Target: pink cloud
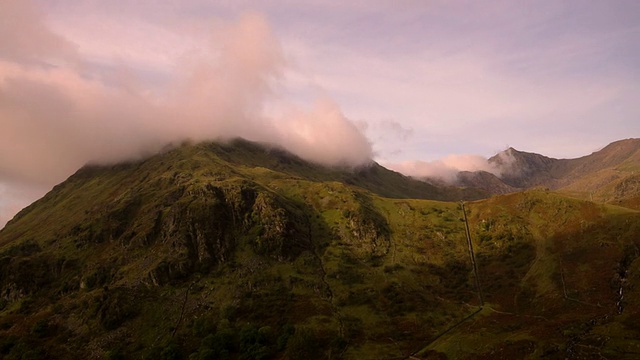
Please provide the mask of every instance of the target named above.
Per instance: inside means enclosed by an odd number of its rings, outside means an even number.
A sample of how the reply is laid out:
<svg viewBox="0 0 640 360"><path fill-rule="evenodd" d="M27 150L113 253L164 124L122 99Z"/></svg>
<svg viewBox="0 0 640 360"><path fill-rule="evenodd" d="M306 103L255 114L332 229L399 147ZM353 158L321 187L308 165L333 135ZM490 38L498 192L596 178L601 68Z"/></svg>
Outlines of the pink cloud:
<svg viewBox="0 0 640 360"><path fill-rule="evenodd" d="M0 179L49 186L61 181L87 162L108 163L148 156L169 143L190 139L196 141L243 137L251 140L277 144L308 160L328 165L357 166L371 161L371 145L359 129L345 117L339 107L331 100L323 100L309 108L300 107L278 96L276 88L287 65L281 46L264 17L256 14L243 15L236 21L219 26L210 35L209 42L196 53L189 54L167 71L173 71L161 89L151 87L125 67L116 64L110 72L97 71L92 64L78 56L71 43L48 29L41 15L26 3L12 1L8 3L12 14L21 18L4 26L6 31L0 32L0 44L5 46L0 60ZM23 29L35 36L23 45L6 35L20 33ZM266 104L285 111L265 113ZM13 205L1 205L4 212L14 209Z"/></svg>
<svg viewBox="0 0 640 360"><path fill-rule="evenodd" d="M433 161L408 161L386 164L389 168L409 176L422 179L431 178L438 179L450 183L456 183L457 175L460 171L486 171L498 176L502 175L502 168L494 164L488 162L488 159L478 155L465 154L463 155L449 155L441 159Z"/></svg>

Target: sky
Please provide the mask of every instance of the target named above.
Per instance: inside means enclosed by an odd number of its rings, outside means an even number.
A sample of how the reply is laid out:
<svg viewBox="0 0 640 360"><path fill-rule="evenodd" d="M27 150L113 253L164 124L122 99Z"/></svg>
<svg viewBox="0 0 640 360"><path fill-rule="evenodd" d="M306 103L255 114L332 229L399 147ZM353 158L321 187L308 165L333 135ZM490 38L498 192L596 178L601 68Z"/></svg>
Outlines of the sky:
<svg viewBox="0 0 640 360"><path fill-rule="evenodd" d="M589 154L616 140L640 136L640 2L633 0L591 1L524 0L520 1L378 0L341 2L313 0L218 1L206 0L143 0L118 2L102 0L1 0L0 5L0 228L17 212L88 163L110 163L149 156L168 143L184 140L223 140L236 137L277 144L310 161L336 166L363 166L373 160L411 176L448 176L459 170L491 170L485 159L509 146L558 158L574 158Z"/></svg>

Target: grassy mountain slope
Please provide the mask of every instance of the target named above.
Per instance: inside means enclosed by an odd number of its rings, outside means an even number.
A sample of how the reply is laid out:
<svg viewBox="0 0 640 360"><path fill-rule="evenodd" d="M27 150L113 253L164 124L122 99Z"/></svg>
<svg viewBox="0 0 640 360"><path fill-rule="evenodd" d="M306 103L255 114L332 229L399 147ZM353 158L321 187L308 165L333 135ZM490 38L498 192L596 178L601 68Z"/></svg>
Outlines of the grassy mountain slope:
<svg viewBox="0 0 640 360"><path fill-rule="evenodd" d="M588 196L596 201L600 201L624 204L628 206L634 206L640 196L640 139L630 139L611 144L600 151L580 160L571 172L570 177L575 179L573 182L563 187L563 191L571 192L586 198Z"/></svg>
<svg viewBox="0 0 640 360"><path fill-rule="evenodd" d="M637 284L640 261L640 250L638 213L632 210L571 199L552 192L537 190L497 197L468 205L473 236L478 242L477 251L478 263L487 305L474 321L463 324L422 351L433 356L442 351L452 358L544 358L588 359L593 358L636 358L640 352L640 334Z"/></svg>
<svg viewBox="0 0 640 360"><path fill-rule="evenodd" d="M488 193L476 188L462 188L450 186L436 186L404 176L374 163L356 169L334 168L329 168L307 162L283 150L238 139L228 144L210 143L206 145L209 151L216 153L220 159L233 164L241 164L252 167L262 167L288 175L315 181L337 181L362 188L385 197L427 199L449 201L477 199L489 197Z"/></svg>
<svg viewBox="0 0 640 360"><path fill-rule="evenodd" d="M479 304L465 238L463 216L458 203L383 197L371 191L409 191L411 182L379 167L364 173L322 169L286 154L244 142L226 145L210 144L183 146L141 162L105 167L85 167L18 215L0 233L0 354L3 358L174 359L401 359L422 349L418 356L429 358L494 358L516 353L518 358L590 356L599 353L622 357L634 350L640 306L638 289L640 214L634 210L572 199L553 192L529 191L466 204L479 267L480 280L487 305L478 314ZM471 315L471 320L440 337L443 332Z"/></svg>
<svg viewBox="0 0 640 360"><path fill-rule="evenodd" d="M7 343L3 345L9 358L30 347L62 358L78 351L90 358L99 358L115 352L154 357L153 351L164 351L178 342L182 352L194 353L221 322L228 325L234 342L227 350L234 354L249 352L238 344L245 326L271 327L269 337L288 337L292 323L303 334L308 328L327 350L357 354L361 352L400 354L398 347L410 348L433 330L413 320L412 334L388 342L389 329L406 323L410 313L442 326L465 310L449 304L448 289L435 274L452 265L444 260L428 269L416 268L429 281L419 285L410 271L422 256L413 253L414 248L424 248L423 236L460 236L456 204L399 200L389 201L347 183L359 183L375 189L401 191L414 181L380 168L358 173L327 169L303 162L293 156L241 141L231 145L207 144L184 146L141 162L105 167L85 167L34 204L22 211L0 232L2 304ZM412 220L389 221L384 212L405 213L413 219L413 203L425 214L433 213L424 233L418 233ZM395 303L416 293L427 298L437 311L416 300L405 307ZM391 243L392 231L408 235L403 246ZM278 345L271 340L268 351L281 354L289 350ZM440 297L419 290L431 281ZM194 330L197 320L205 317L208 330ZM45 328L42 338L33 337L32 330L40 324ZM379 324L385 325L378 335L365 332ZM369 336L385 336L384 345L369 340ZM454 235L448 226L451 221L458 227ZM431 191L430 184L420 187Z"/></svg>

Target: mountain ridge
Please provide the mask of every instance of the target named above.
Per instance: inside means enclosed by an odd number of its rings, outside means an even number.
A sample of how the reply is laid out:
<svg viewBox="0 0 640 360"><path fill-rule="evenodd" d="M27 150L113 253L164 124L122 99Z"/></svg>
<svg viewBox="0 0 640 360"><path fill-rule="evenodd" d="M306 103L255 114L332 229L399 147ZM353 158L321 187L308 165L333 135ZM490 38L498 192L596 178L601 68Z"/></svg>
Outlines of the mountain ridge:
<svg viewBox="0 0 640 360"><path fill-rule="evenodd" d="M405 176L397 172L384 168L375 162L357 167L346 166L342 167L337 166L331 167L308 162L289 152L273 145L257 143L238 138L223 142L207 142L196 144L185 143L181 145L165 147L164 151L152 157L138 160L133 160L111 165L89 164L81 168L68 179L73 179L84 176L91 176L102 171L108 171L114 169L134 168L142 165L149 160L165 156L169 153L192 147L201 151L210 152L215 155L219 166L228 167L238 165L245 167L262 168L277 172L291 177L316 181L338 181L365 189L382 196L394 198L405 198L428 199L447 201L470 200L485 198L489 195L486 191L474 188L463 188L447 185L437 186ZM28 211L29 205L22 211ZM15 217L20 217L21 210Z"/></svg>
<svg viewBox="0 0 640 360"><path fill-rule="evenodd" d="M329 169L301 161L286 153L243 141L236 143L185 144L148 159L116 165L84 167L19 214L0 233L0 357L7 360L31 358L90 359L396 359L414 357L423 359L562 358L623 357L640 345L640 285L640 212L629 208L583 200L544 187L465 202L465 214L457 202L380 196L391 191L401 194L416 182L374 166L372 170ZM471 235L478 272L475 279L465 232ZM442 194L423 184L418 194ZM630 182L619 191L635 191ZM479 303L478 290L486 303Z"/></svg>
<svg viewBox="0 0 640 360"><path fill-rule="evenodd" d="M489 163L498 167L502 173L493 179L491 187L483 186L481 181L476 177L487 177L486 174L479 173L473 174L466 173L458 178L458 185L480 187L495 194L518 191L540 186L569 193L584 198L595 199L608 202L625 200L627 198L639 196L640 193L628 193L621 197L614 194L607 188L614 187L620 183L629 182L636 177L635 172L640 170L640 139L631 138L614 142L589 155L573 159L557 159L534 153L525 152L510 148L497 154L489 159ZM497 186L496 182L502 182L503 186Z"/></svg>

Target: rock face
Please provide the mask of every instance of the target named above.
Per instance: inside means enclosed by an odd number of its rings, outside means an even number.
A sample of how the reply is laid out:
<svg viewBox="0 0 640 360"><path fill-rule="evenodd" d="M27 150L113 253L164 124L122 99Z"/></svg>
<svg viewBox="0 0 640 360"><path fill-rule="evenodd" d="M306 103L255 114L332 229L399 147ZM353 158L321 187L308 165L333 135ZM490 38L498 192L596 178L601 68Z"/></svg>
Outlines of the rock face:
<svg viewBox="0 0 640 360"><path fill-rule="evenodd" d="M355 255L362 259L370 260L382 257L388 254L390 247L390 228L385 217L381 215L371 202L371 199L359 193L356 197L358 201L358 205L356 210L347 214L348 235L344 237L346 241L353 245Z"/></svg>

